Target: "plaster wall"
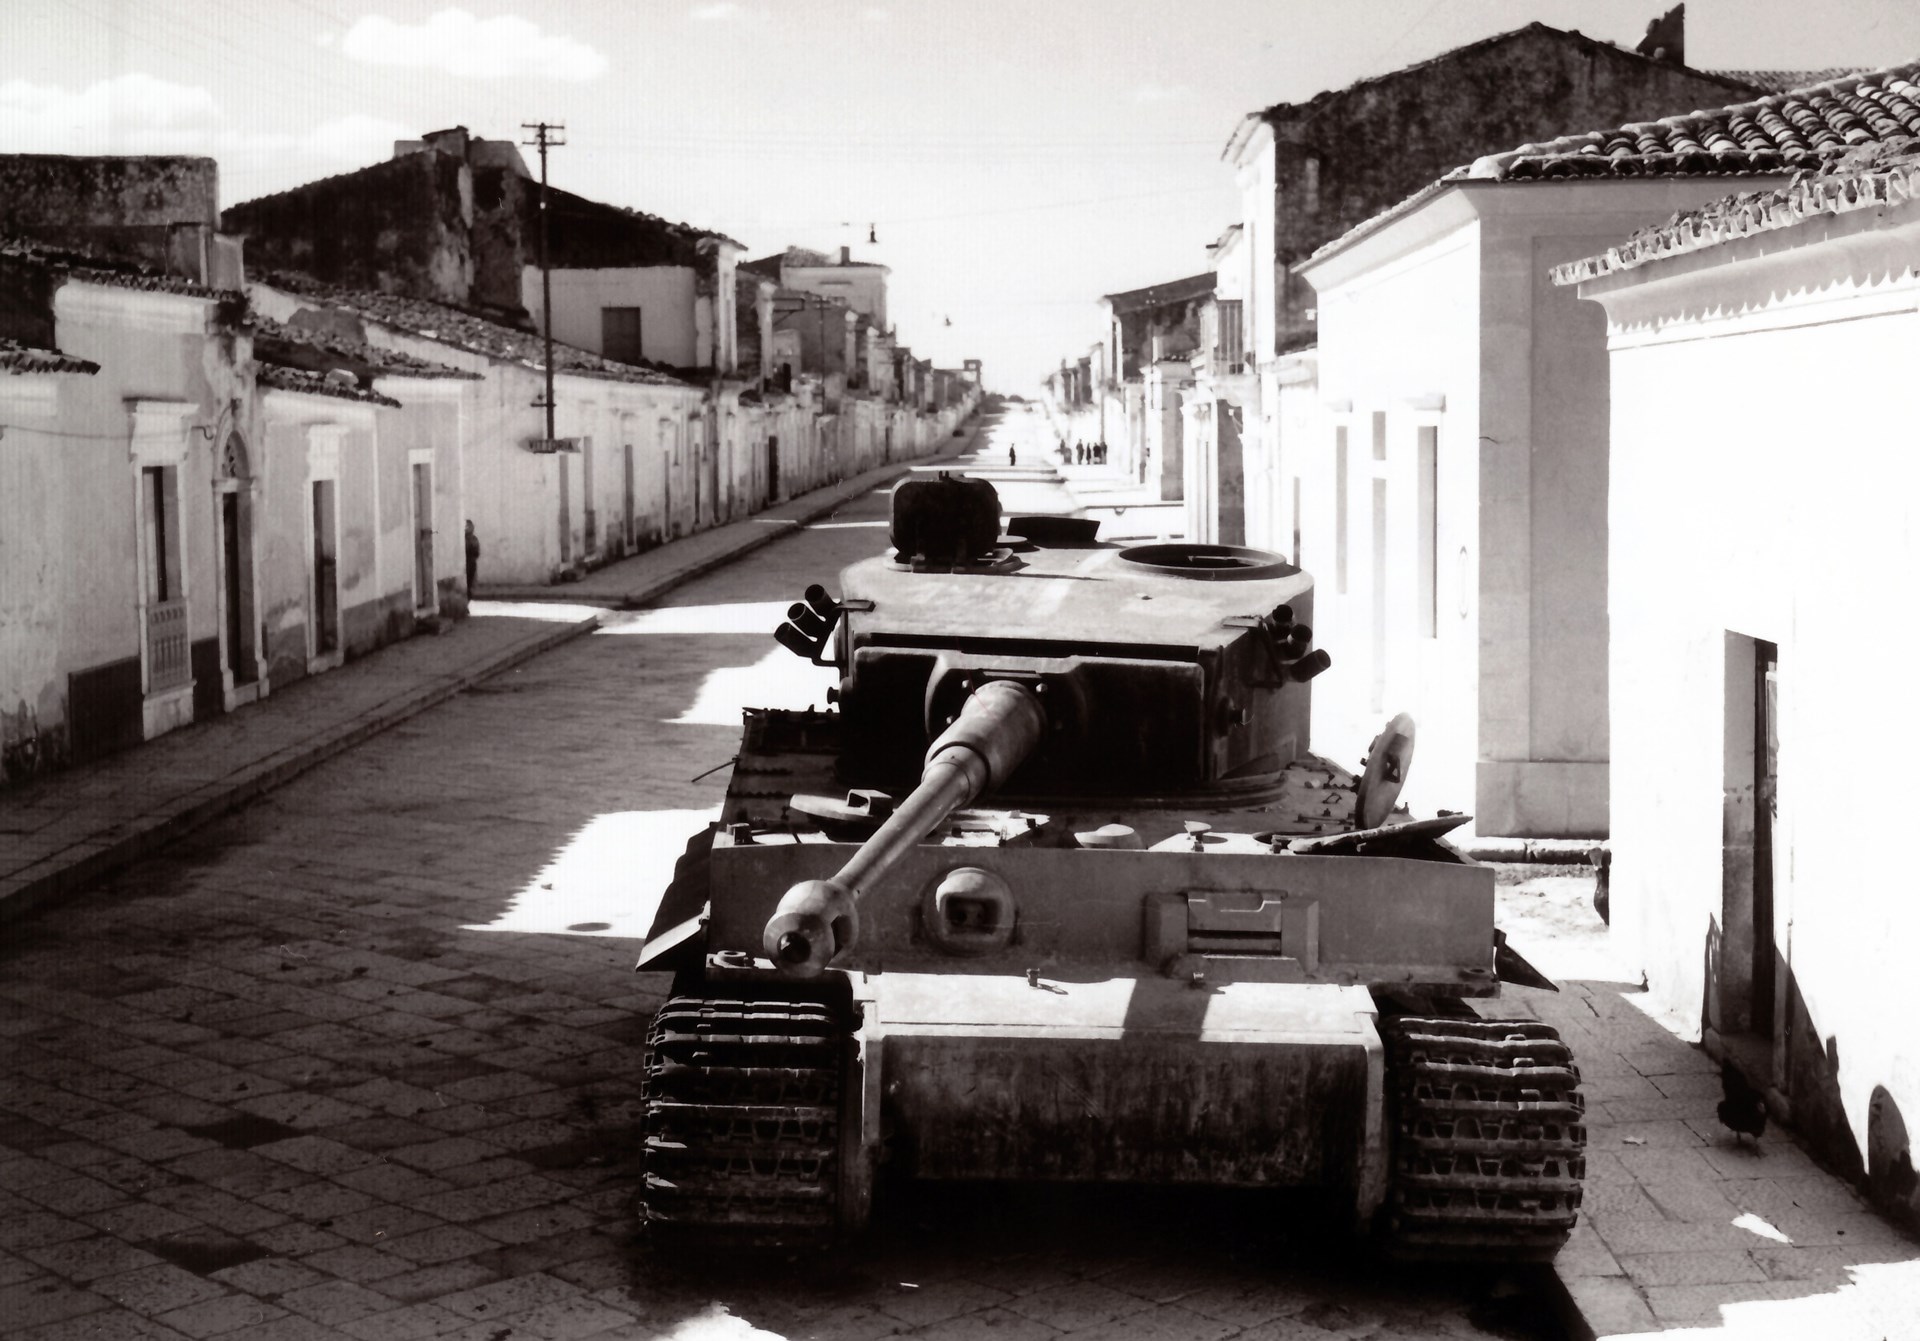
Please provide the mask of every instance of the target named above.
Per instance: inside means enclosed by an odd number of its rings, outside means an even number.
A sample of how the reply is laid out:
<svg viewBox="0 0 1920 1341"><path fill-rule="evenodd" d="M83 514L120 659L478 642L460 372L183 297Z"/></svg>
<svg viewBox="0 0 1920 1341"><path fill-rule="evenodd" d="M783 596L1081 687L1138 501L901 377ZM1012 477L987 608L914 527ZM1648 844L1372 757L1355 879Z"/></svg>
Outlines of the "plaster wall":
<svg viewBox="0 0 1920 1341"><path fill-rule="evenodd" d="M58 445L53 453L42 452L17 501L0 490L0 511L24 534L48 533L39 550L41 563L60 571L36 592L16 588L13 604L32 618L10 658L21 680L16 691L0 676L0 712L31 702L38 722L29 729L73 739L67 698L72 676L120 665L138 666L141 653L142 564L136 519L140 462L134 457L132 406L145 403L151 414L144 426L174 466L178 558L190 645L219 637L211 435L227 406L246 391L236 360L240 338L213 326L214 304L208 298L67 281L53 295L54 336L59 349L102 365L96 376L65 378L39 427ZM192 691L142 697L143 675L129 670L128 702L111 705L112 715L127 714L133 741L193 720ZM0 618L0 644L14 644L8 620ZM49 759L55 762L68 748L50 740ZM213 702L220 702L220 685L212 684Z"/></svg>
<svg viewBox="0 0 1920 1341"><path fill-rule="evenodd" d="M375 389L402 401L401 410L382 408L375 413L380 440L403 467L400 557L396 559L398 588L404 588L413 565L414 541L411 533L413 486L411 475L414 460L424 453L430 472L432 518L431 560L435 593L420 593L423 605L430 603L446 614L465 609L463 481L464 403L469 382L454 380L389 377L376 380Z"/></svg>
<svg viewBox="0 0 1920 1341"><path fill-rule="evenodd" d="M1479 226L1465 217L1398 256L1320 289L1317 414L1299 416L1297 437L1281 468L1301 483L1301 565L1315 576L1316 644L1332 654L1334 667L1313 684L1314 737L1319 751L1350 766L1359 759L1388 716L1406 710L1418 723L1418 756L1403 795L1418 814L1470 806L1479 747L1476 717L1482 650L1477 634L1482 541L1481 363ZM1438 621L1419 618L1422 531L1419 428L1436 430L1433 578ZM1383 495L1385 527L1376 544L1376 484ZM1383 460L1375 456L1375 415L1381 416Z"/></svg>
<svg viewBox="0 0 1920 1341"><path fill-rule="evenodd" d="M847 266L830 265L826 266L783 266L781 281L782 287L815 294L843 302L853 311L867 317L881 329L887 328L887 271L881 267L857 265Z"/></svg>
<svg viewBox="0 0 1920 1341"><path fill-rule="evenodd" d="M1903 849L1834 819L1835 787L1881 816L1905 813L1920 799L1910 773L1867 763L1910 697L1911 613L1920 602L1920 468L1911 452L1912 370L1920 356L1920 210L1910 203L1800 224L1584 285L1608 310L1612 368L1611 558L1614 935L1645 970L1653 998L1696 1038L1726 970L1723 873L1736 856L1722 832L1730 727L1728 633L1778 644L1778 732L1773 921L1755 932L1772 940L1784 965L1776 1006L1774 1081L1788 1095L1795 1125L1842 1170L1865 1174L1875 1193L1915 1217L1909 1128L1920 1114L1920 1048L1901 998L1920 939L1920 918Z"/></svg>
<svg viewBox="0 0 1920 1341"><path fill-rule="evenodd" d="M401 487L390 466L383 468L374 407L366 403L271 389L260 397L261 494L258 514L260 607L270 683L278 687L329 664L317 639L313 501L315 481L333 479L340 642L336 659L360 655L411 630L410 610L403 628L390 622L393 600L383 569L381 546L402 544L410 562L412 537L386 538L392 505L380 496ZM408 573L393 563L403 592Z"/></svg>
<svg viewBox="0 0 1920 1341"><path fill-rule="evenodd" d="M1183 499L1188 481L1189 456L1184 439L1183 407L1192 389L1191 369L1184 361L1150 366L1144 377L1143 407L1144 450L1148 463L1149 484L1157 481L1162 500Z"/></svg>
<svg viewBox="0 0 1920 1341"><path fill-rule="evenodd" d="M696 322L697 274L692 266L658 266L650 267L582 269L557 269L552 272L555 340L604 355L601 309L607 307L638 307L641 311L642 356L676 367L710 366L711 358L702 359ZM522 270L521 300L538 330L543 312L540 270L535 265Z"/></svg>
<svg viewBox="0 0 1920 1341"><path fill-rule="evenodd" d="M110 468L111 449L100 443L87 452L64 436L62 403L80 392L77 373L0 377L0 567L0 783L19 780L63 763L69 755L67 673L87 663L68 643L67 622L77 612L73 595L80 553L98 551L97 563L110 566L115 553L132 556L132 514L129 506L103 512L89 529L83 552L72 529L84 519L86 497L107 498L124 480L126 470ZM130 578L114 603L125 612L119 655L137 654Z"/></svg>

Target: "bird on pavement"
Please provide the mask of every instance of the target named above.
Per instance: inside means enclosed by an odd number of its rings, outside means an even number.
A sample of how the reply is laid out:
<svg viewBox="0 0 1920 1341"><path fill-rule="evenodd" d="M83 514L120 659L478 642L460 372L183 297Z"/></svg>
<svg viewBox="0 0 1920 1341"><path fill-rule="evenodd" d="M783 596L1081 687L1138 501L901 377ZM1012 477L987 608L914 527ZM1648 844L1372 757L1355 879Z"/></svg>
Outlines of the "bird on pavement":
<svg viewBox="0 0 1920 1341"><path fill-rule="evenodd" d="M1766 1110L1763 1098L1731 1061L1722 1063L1722 1080L1725 1097L1717 1106L1719 1121L1735 1133L1737 1143L1741 1135L1751 1135L1758 1150L1758 1140L1766 1127Z"/></svg>

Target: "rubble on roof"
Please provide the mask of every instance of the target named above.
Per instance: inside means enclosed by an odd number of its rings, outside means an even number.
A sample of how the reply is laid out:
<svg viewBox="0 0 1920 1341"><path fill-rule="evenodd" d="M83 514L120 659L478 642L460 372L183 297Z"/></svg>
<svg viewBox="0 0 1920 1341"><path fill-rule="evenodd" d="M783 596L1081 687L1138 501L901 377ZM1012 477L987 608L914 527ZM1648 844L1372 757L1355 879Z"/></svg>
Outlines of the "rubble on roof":
<svg viewBox="0 0 1920 1341"><path fill-rule="evenodd" d="M74 373L92 375L99 372L100 367L97 363L50 349L37 348L0 336L0 373L23 375L51 373Z"/></svg>
<svg viewBox="0 0 1920 1341"><path fill-rule="evenodd" d="M259 362L323 373L340 368L356 373L365 382L377 376L479 380L480 374L440 364L397 350L374 347L356 336L308 322L285 324L264 317L255 319L254 352Z"/></svg>
<svg viewBox="0 0 1920 1341"><path fill-rule="evenodd" d="M243 296L237 291L213 288L189 279L167 273L141 262L99 254L88 250L60 247L16 237L0 237L0 259L9 259L43 267L50 271L84 282L143 291L173 293L227 302L243 302Z"/></svg>
<svg viewBox="0 0 1920 1341"><path fill-rule="evenodd" d="M391 397L361 386L349 377L341 377L271 364L261 364L258 369L256 383L259 387L329 397L398 408L402 403Z"/></svg>
<svg viewBox="0 0 1920 1341"><path fill-rule="evenodd" d="M473 353L534 369L545 368L542 336L475 313L428 300L322 284L298 275L274 274L264 282L281 291L354 313L358 317ZM688 385L684 378L654 366L616 362L566 344L554 342L555 372L631 383L670 386Z"/></svg>

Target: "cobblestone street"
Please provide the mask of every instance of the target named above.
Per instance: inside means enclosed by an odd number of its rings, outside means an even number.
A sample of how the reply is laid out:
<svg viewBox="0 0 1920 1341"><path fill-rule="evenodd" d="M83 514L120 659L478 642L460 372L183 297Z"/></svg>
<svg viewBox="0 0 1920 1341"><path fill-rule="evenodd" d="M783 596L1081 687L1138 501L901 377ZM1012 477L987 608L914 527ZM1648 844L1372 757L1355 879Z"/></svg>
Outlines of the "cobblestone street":
<svg viewBox="0 0 1920 1341"><path fill-rule="evenodd" d="M88 1337L407 1338L1058 1336L1225 1338L1541 1335L1542 1320L1489 1295L1491 1281L1432 1272L1380 1272L1303 1201L1214 1194L904 1189L886 1199L871 1244L849 1265L696 1276L650 1257L634 1232L642 1034L667 983L629 971L661 869L720 795L725 772L688 782L731 757L740 703L817 699L821 687L767 633L801 587L884 543L884 496L867 496L826 521L682 590L666 608L626 615L362 745L143 865L11 929L0 957L0 1051L8 1078L0 1127L0 1318L17 1341ZM1016 415L981 452L996 465L1017 433L1022 463L1040 460L1039 420ZM1005 483L1010 508L1046 506L1052 483Z"/></svg>

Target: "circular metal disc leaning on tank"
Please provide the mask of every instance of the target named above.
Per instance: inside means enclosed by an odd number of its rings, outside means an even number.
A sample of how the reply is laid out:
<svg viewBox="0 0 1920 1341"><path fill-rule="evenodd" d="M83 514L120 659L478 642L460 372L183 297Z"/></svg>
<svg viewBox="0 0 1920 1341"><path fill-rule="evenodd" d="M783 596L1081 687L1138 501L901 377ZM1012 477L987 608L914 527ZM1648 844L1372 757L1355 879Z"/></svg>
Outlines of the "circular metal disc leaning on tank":
<svg viewBox="0 0 1920 1341"><path fill-rule="evenodd" d="M1393 717L1369 746L1363 774L1357 785L1355 828L1372 829L1381 826L1392 812L1411 766L1415 734L1415 723L1410 715L1402 713Z"/></svg>

